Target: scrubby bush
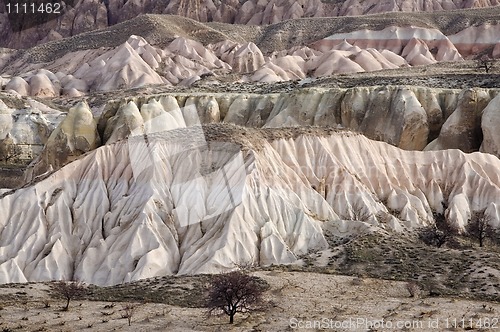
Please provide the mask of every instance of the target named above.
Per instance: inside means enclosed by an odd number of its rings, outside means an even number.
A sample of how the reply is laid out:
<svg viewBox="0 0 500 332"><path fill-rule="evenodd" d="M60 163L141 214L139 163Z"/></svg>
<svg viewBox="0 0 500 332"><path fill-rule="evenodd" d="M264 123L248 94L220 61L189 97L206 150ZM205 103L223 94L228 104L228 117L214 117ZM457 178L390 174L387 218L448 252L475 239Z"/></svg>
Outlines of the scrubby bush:
<svg viewBox="0 0 500 332"><path fill-rule="evenodd" d="M443 246L446 242L452 242L458 234L458 230L455 226L450 224L445 218L444 214L435 213L434 216L435 224L424 227L419 229L419 237L421 241L428 245L434 246L439 248Z"/></svg>
<svg viewBox="0 0 500 332"><path fill-rule="evenodd" d="M468 222L465 229L466 231L466 235L478 241L480 248L485 244L486 239L490 239L493 242L497 242L498 234L496 230L492 227L490 217L486 215L484 210L472 213L471 217Z"/></svg>
<svg viewBox="0 0 500 332"><path fill-rule="evenodd" d="M240 271L233 271L235 272L225 273L214 276L210 283L206 307L207 305L209 315L216 314L224 314L229 316L229 322L231 325L234 321L234 315L238 312L243 313L261 310L265 307L262 297L266 287L260 282L258 278Z"/></svg>
<svg viewBox="0 0 500 332"><path fill-rule="evenodd" d="M66 299L66 306L62 309L66 311L70 309L69 308L70 300L81 297L86 294L86 288L83 284L79 282L74 282L60 281L55 283L53 287L54 291Z"/></svg>

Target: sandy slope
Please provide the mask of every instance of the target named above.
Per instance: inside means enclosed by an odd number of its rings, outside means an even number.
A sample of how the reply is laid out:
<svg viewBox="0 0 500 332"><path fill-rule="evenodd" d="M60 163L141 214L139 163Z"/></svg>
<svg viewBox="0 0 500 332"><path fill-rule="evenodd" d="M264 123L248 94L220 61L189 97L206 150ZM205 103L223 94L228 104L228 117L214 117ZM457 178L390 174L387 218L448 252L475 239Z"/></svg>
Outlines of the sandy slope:
<svg viewBox="0 0 500 332"><path fill-rule="evenodd" d="M441 297L426 297L424 292L421 298L410 298L403 282L299 272L266 271L254 273L269 283L270 289L265 297L276 304L263 313L255 313L250 316L236 314L234 327L227 324L227 317L206 319L204 308L188 308L178 305L148 303L140 305L132 317L132 326L128 326L126 319L122 318L122 303L116 302L73 300L68 312L60 311L63 301L54 298L46 284L9 285L0 289L0 296L3 300L0 322L0 328L9 328L16 331L109 331L113 330L128 331L250 331L258 330L269 331L292 331L295 326L305 327L309 324L319 324L320 327L337 331L370 331L370 325L377 327L377 331L403 330L396 324L407 325L406 331L462 331L470 328L472 323L473 330L481 330L479 324L497 326L499 305L493 302ZM175 286L165 283L165 287L183 287L181 282ZM302 328L301 331L317 331L317 328ZM343 321L349 328L338 327ZM386 328L380 328L382 319ZM145 284L157 285L151 281ZM47 300L50 307L44 307ZM461 323L462 317L464 321L463 329ZM456 320L457 328L452 326ZM140 297L140 291L134 295ZM387 328L392 323L393 329Z"/></svg>

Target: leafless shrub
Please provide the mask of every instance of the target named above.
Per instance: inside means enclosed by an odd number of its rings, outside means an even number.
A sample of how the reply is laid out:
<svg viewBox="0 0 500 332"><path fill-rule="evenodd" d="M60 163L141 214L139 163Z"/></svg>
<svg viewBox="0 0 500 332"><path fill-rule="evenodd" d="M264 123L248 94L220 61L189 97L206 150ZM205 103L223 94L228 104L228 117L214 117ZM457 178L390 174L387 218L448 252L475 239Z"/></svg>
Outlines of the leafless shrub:
<svg viewBox="0 0 500 332"><path fill-rule="evenodd" d="M494 241L497 237L496 231L491 225L491 218L485 214L485 210L474 212L468 222L465 229L468 236L478 241L480 247L483 247L487 238L489 238Z"/></svg>
<svg viewBox="0 0 500 332"><path fill-rule="evenodd" d="M435 224L421 228L420 227L419 233L419 237L425 244L430 245L437 247L441 247L446 243L452 242L459 233L457 228L448 222L443 214L434 213Z"/></svg>
<svg viewBox="0 0 500 332"><path fill-rule="evenodd" d="M346 214L342 216L342 219L346 220L361 221L367 221L370 219L371 215L370 211L363 204L358 201L357 201L351 206L351 210Z"/></svg>
<svg viewBox="0 0 500 332"><path fill-rule="evenodd" d="M406 283L406 289L408 292L410 296L410 297L417 298L420 296L421 290L419 286L416 282L412 281L410 281Z"/></svg>
<svg viewBox="0 0 500 332"><path fill-rule="evenodd" d="M65 311L69 310L70 300L81 297L85 295L87 291L86 287L80 282L72 282L60 281L55 283L53 287L54 291L63 297L67 300L65 307L62 309Z"/></svg>
<svg viewBox="0 0 500 332"><path fill-rule="evenodd" d="M254 270L258 267L258 263L254 260L253 254L250 258L251 259L245 260L247 261L237 263L233 261L233 265L240 271L245 272L243 273L248 273Z"/></svg>
<svg viewBox="0 0 500 332"><path fill-rule="evenodd" d="M493 65L493 60L489 57L487 55L483 55L479 60L478 58L478 69L480 70L484 70L487 74L492 69Z"/></svg>
<svg viewBox="0 0 500 332"><path fill-rule="evenodd" d="M124 318L126 318L128 321L128 325L131 326L131 322L132 318L140 304L138 303L125 303L122 307L122 309L121 309L123 312L121 317Z"/></svg>
<svg viewBox="0 0 500 332"><path fill-rule="evenodd" d="M220 274L213 277L209 287L209 291L207 301L208 315L216 315L225 314L229 316L229 322L231 325L234 321L234 315L238 312L244 313L263 310L264 304L262 298L265 288L258 280L258 278L249 275L240 271L236 271L228 273Z"/></svg>

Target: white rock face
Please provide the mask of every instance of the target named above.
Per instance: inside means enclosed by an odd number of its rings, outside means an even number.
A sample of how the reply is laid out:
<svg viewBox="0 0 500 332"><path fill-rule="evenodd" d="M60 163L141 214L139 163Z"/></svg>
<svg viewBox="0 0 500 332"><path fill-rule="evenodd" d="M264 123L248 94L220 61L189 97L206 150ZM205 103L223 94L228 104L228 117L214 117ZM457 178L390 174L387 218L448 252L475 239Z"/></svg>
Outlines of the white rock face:
<svg viewBox="0 0 500 332"><path fill-rule="evenodd" d="M61 112L50 108L40 103L33 100L29 100L25 108L17 109L8 108L0 99L0 163L12 165L24 165L40 154L50 135L55 128L62 120L64 116Z"/></svg>
<svg viewBox="0 0 500 332"><path fill-rule="evenodd" d="M277 137L269 142L257 131L213 125L209 127L195 127L132 137L100 148L63 168L30 187L4 193L0 199L0 282L17 282L59 279L76 279L95 284L107 285L167 274L211 273L233 268L235 264L252 262L263 265L294 262L298 256L310 250L324 249L327 245L322 229L345 230L346 224L359 225L352 232L365 228L400 231L432 222L432 211L441 211L446 189L448 208L445 212L452 222L462 227L472 210L484 209L498 216L500 203L499 159L489 154L476 153L468 155L456 150L423 153L404 151L384 143L371 141L361 135L345 133L332 133L325 136L301 135L294 139ZM361 206L374 215L368 220L346 221L353 213L353 206ZM219 141L205 142L205 137L222 137L227 132L237 138L235 142ZM389 211L397 211L398 218L391 216Z"/></svg>
<svg viewBox="0 0 500 332"><path fill-rule="evenodd" d="M428 150L454 149L459 149L465 152L477 151L481 144L481 112L491 100L487 92L481 89L468 89L461 92L458 98L457 108L449 117L444 124L437 139L431 142L425 149Z"/></svg>
<svg viewBox="0 0 500 332"><path fill-rule="evenodd" d="M197 81L206 77L212 77L215 81L228 73L237 74L232 80L272 83L282 81L301 80L307 77L321 77L342 73L367 72L411 66L427 65L443 61L460 61L467 57L471 57L488 48L492 48L492 57L499 52L495 40L499 27L485 24L480 27L471 27L449 38L437 29L414 27L400 27L391 25L379 30L362 29L346 33L338 33L310 43L305 46L299 45L269 53L262 50L253 42L238 42L226 40L206 45L186 37L178 37L165 47L150 44L142 37L131 35L126 42L116 47L73 51L45 65L54 72L40 68L40 64L19 60L9 63L10 56L2 60L0 51L0 67L13 77L3 78L6 91L14 91L23 96L53 97L61 95L77 97L92 91L105 91L161 84L190 86ZM460 50L454 45L462 41ZM264 50L266 45L259 44Z"/></svg>
<svg viewBox="0 0 500 332"><path fill-rule="evenodd" d="M500 158L500 133L498 129L500 126L500 95L499 95L493 99L482 112L482 116L481 125L483 136L483 141L479 151L493 154Z"/></svg>
<svg viewBox="0 0 500 332"><path fill-rule="evenodd" d="M14 91L18 94L22 96L28 96L30 92L29 85L23 78L15 76L6 83L5 88L6 91Z"/></svg>
<svg viewBox="0 0 500 332"><path fill-rule="evenodd" d="M484 135L483 151L496 154L495 117L498 102L492 100L499 91L484 89L464 90L390 86L382 87L372 87L338 88L301 88L289 93L251 94L238 94L228 93L164 94L153 97L139 97L121 101L112 101L104 107L105 111L99 118L99 129L103 136L102 144L107 144L122 140L132 135L140 135L202 124L224 122L250 127L325 126L335 127L339 126L362 132L371 139L383 141L407 150L458 148L464 151L478 151ZM40 103L35 103L33 115L29 108L16 110L4 107L0 119L0 134L3 162L9 164L27 164L39 155L44 145L65 114L48 108ZM55 170L68 161L50 162L39 170L46 169L50 163ZM89 120L92 113L88 110ZM19 148L23 151L19 156Z"/></svg>
<svg viewBox="0 0 500 332"><path fill-rule="evenodd" d="M51 81L45 74L40 73L30 77L30 95L40 97L52 97L59 96L59 92L55 86L53 85Z"/></svg>
<svg viewBox="0 0 500 332"><path fill-rule="evenodd" d="M84 153L88 152L97 148L100 144L100 137L97 131L97 124L88 105L84 102L80 102L71 108L66 116L52 132L46 142L43 150L36 160L31 164L27 173L27 179L30 180L35 177L50 170L55 170L72 161Z"/></svg>
<svg viewBox="0 0 500 332"><path fill-rule="evenodd" d="M177 95L166 95L168 103L156 97L150 99L139 108L139 102L130 101L117 109L109 107L101 120L101 126L106 128L103 141L110 143L126 138L136 130L138 134L149 133L148 122L160 126L166 126L171 129L200 124L223 122L252 127L322 126L341 126L362 132L370 138L383 141L407 150L421 150L428 144L429 134L438 121L441 126L447 110L447 104L436 101L452 93L457 95L460 91L433 89L434 103L430 102L425 89L400 87L366 87L347 89L331 89L317 88L299 89L289 94L243 94ZM150 121L152 115L145 115L144 108L159 118L155 121ZM174 111L177 115L167 115Z"/></svg>
<svg viewBox="0 0 500 332"><path fill-rule="evenodd" d="M392 93L384 89L382 89L368 100L368 106L362 122L359 128L364 134L371 138L387 142L404 149L413 150L422 150L427 144L429 129L426 112L413 92L409 89L402 88Z"/></svg>
<svg viewBox="0 0 500 332"><path fill-rule="evenodd" d="M461 0L433 0L425 1L403 0L386 1L366 0L327 1L317 0L249 0L245 1L227 0L172 0L160 6L155 0L128 1L120 0L111 0L105 3L91 0L75 2L75 8L71 9L55 22L39 26L35 29L29 29L20 33L11 33L8 25L7 14L3 13L0 17L0 28L3 47L22 48L35 44L40 40L45 41L54 40L92 30L99 29L148 13L178 15L188 17L201 22L207 22L211 21L241 24L263 25L282 22L289 19L301 18L363 15L386 12L428 12L480 7L488 7L500 5L498 0L483 0L479 1Z"/></svg>
<svg viewBox="0 0 500 332"><path fill-rule="evenodd" d="M325 51L333 47L337 48L345 43L364 49L372 48L381 52L384 51L393 53L404 58L408 64L415 65L426 65L440 61L458 61L464 59L461 55L452 42L439 30L416 27L407 27L389 26L381 30L376 31L367 29L359 30L347 33L341 33L332 35L315 43L315 48L322 51ZM432 54L430 50L434 50Z"/></svg>
<svg viewBox="0 0 500 332"><path fill-rule="evenodd" d="M203 118L209 116L213 111L210 106L205 103L202 98L199 109L206 111L202 114L197 114L197 107L189 107L189 99L186 107L180 108L176 99L171 96L165 96L158 99L152 98L146 103L142 105L140 111L134 100L123 105L117 110L110 109L109 114L105 114L101 120L105 128L103 140L106 144L112 143L128 138L126 137L148 134L181 128L189 126L200 125L200 116ZM218 109L216 102L213 107ZM210 123L210 120L205 123Z"/></svg>

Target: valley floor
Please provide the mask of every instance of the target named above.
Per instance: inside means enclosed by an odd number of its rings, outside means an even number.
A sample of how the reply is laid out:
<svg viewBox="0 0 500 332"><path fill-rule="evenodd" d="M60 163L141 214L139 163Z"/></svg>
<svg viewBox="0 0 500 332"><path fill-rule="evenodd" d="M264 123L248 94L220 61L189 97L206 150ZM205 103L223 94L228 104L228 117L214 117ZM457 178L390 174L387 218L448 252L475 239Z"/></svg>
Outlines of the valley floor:
<svg viewBox="0 0 500 332"><path fill-rule="evenodd" d="M314 331L322 330L343 331L433 331L493 330L500 327L498 320L499 303L448 297L430 297L424 294L419 297L410 297L405 282L306 272L286 272L278 270L253 272L257 276L263 278L270 286L266 296L273 304L268 311L248 315L237 314L233 326L229 325L227 317L207 317L203 308L187 307L180 302L176 305L146 302L140 305L132 317L131 327L123 317L123 302L106 301L72 300L69 311L61 311L65 301L54 296L49 283L36 283L3 285L0 289L1 308L0 313L0 330L7 331L181 331ZM199 277L178 277L173 280L158 278L140 281L142 289L160 287L181 288L184 294L193 294L194 299L186 299L184 304L199 301L200 297L195 288L204 286L204 276ZM141 293L141 288L135 287L138 297ZM169 299L165 302L174 303L176 299ZM127 300L125 295L122 300Z"/></svg>

